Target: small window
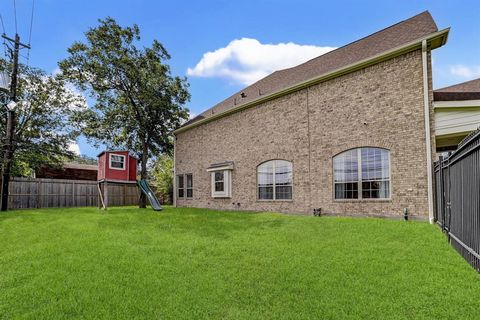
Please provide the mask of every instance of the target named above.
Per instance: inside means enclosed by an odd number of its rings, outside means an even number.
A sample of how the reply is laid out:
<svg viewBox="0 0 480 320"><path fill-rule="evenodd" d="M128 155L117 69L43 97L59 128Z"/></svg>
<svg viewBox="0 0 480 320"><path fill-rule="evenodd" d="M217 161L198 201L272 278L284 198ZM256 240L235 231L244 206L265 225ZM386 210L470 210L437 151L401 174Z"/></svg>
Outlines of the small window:
<svg viewBox="0 0 480 320"><path fill-rule="evenodd" d="M224 192L225 188L224 187L224 175L225 177L224 171L214 172L214 180L215 178L214 184L215 192Z"/></svg>
<svg viewBox="0 0 480 320"><path fill-rule="evenodd" d="M211 171L211 179L212 197L217 198L227 198L231 197L231 170L221 170L217 171Z"/></svg>
<svg viewBox="0 0 480 320"><path fill-rule="evenodd" d="M389 151L385 149L367 147L369 148L360 148L348 150L339 154L333 158L334 174L334 193L335 199L386 199L390 198L390 162Z"/></svg>
<svg viewBox="0 0 480 320"><path fill-rule="evenodd" d="M191 174L187 174L185 175L186 179L186 197L189 198L193 198L193 175Z"/></svg>
<svg viewBox="0 0 480 320"><path fill-rule="evenodd" d="M123 155L110 154L110 168L113 169L120 170L124 170L125 168L125 158L127 158Z"/></svg>
<svg viewBox="0 0 480 320"><path fill-rule="evenodd" d="M184 176L182 175L178 175L177 178L177 197L180 198L184 198L185 196L184 178Z"/></svg>
<svg viewBox="0 0 480 320"><path fill-rule="evenodd" d="M261 200L292 200L293 178L292 162L282 160L272 160L262 164L257 167L257 177L258 199Z"/></svg>

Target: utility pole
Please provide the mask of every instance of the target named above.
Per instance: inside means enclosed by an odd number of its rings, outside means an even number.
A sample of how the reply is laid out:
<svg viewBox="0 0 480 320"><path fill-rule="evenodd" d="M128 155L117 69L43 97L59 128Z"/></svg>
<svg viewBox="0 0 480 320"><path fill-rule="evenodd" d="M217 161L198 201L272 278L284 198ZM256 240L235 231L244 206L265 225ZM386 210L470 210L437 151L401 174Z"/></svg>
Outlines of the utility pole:
<svg viewBox="0 0 480 320"><path fill-rule="evenodd" d="M8 207L8 198L11 167L12 166L14 146L13 146L15 127L15 111L8 107L7 114L7 119L5 143L3 149L4 153L3 158L3 165L1 193L1 200L0 211L6 211ZM17 33L14 39L10 38L5 35L1 37L13 44L12 57L12 72L9 97L11 102L17 102L17 91L18 69L18 60L20 47L30 49L30 46L21 43L19 35Z"/></svg>

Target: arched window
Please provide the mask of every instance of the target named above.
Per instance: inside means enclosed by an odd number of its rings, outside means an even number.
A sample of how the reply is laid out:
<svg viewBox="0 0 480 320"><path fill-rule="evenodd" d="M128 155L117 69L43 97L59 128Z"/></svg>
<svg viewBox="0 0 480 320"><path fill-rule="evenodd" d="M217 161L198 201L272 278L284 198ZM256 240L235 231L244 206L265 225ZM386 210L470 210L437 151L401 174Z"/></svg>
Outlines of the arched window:
<svg viewBox="0 0 480 320"><path fill-rule="evenodd" d="M272 160L263 163L257 167L257 174L258 196L258 200L292 200L292 188L293 180L292 163L284 160Z"/></svg>
<svg viewBox="0 0 480 320"><path fill-rule="evenodd" d="M390 198L390 153L387 149L368 147L360 148L348 150L337 155L333 158L334 180L334 193L335 199L386 199Z"/></svg>

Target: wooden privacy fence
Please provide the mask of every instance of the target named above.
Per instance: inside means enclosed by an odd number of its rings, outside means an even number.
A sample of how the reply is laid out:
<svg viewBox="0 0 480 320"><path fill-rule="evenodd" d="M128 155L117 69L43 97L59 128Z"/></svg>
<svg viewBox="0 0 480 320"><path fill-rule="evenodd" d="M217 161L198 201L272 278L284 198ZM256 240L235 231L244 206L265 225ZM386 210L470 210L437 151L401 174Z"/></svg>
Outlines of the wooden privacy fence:
<svg viewBox="0 0 480 320"><path fill-rule="evenodd" d="M15 177L10 181L9 190L9 209L37 208L66 207L99 206L100 201L99 196L98 185L96 181L75 180L27 178L21 178ZM109 204L111 206L134 205L138 204L139 194L136 184L127 185L123 184L108 184Z"/></svg>
<svg viewBox="0 0 480 320"><path fill-rule="evenodd" d="M441 158L434 166L435 180L435 219L442 229L447 235L450 242L463 257L478 271L480 271L480 129L470 135L462 141L457 150L445 158Z"/></svg>

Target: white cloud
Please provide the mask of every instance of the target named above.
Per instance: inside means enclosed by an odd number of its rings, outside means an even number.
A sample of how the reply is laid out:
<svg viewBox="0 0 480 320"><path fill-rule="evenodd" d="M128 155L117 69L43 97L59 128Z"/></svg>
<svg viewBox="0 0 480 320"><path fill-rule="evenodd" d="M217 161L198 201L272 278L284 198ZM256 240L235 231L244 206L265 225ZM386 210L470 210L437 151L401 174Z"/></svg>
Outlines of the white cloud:
<svg viewBox="0 0 480 320"><path fill-rule="evenodd" d="M73 152L75 155L79 155L81 154L80 152L80 148L77 142L76 141L72 141L69 145L68 147L69 151Z"/></svg>
<svg viewBox="0 0 480 320"><path fill-rule="evenodd" d="M480 65L474 66L467 66L459 64L459 65L452 66L450 69L451 74L461 77L466 78L473 78L480 77Z"/></svg>
<svg viewBox="0 0 480 320"><path fill-rule="evenodd" d="M66 82L64 86L64 87L66 91L70 96L69 109L78 111L80 110L85 109L89 106L88 105L86 95L82 92L70 82ZM62 74L61 68L57 67L52 72L51 77L55 77Z"/></svg>
<svg viewBox="0 0 480 320"><path fill-rule="evenodd" d="M246 38L232 40L226 47L220 48L212 52L205 53L194 68L188 68L187 73L190 76L203 77L217 77L229 79L241 84L248 85L266 76L274 71L295 66L334 49L335 47L307 45L301 45L293 43L263 44L256 39Z"/></svg>

